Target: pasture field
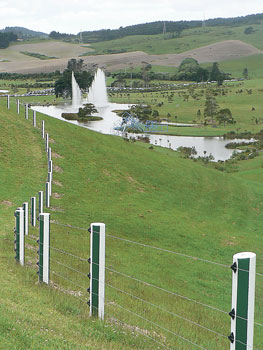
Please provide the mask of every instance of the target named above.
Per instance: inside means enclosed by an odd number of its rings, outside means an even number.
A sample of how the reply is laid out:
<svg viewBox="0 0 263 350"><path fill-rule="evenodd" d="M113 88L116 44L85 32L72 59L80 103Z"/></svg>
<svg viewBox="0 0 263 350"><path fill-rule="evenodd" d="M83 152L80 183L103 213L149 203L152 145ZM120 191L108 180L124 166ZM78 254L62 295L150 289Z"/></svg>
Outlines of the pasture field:
<svg viewBox="0 0 263 350"><path fill-rule="evenodd" d="M51 249L51 285L47 287L37 283L36 265L37 259L35 238L38 234L36 229L30 228L30 236L26 240L26 265L23 269L14 262L13 242L14 210L45 187L47 162L40 131L41 119L45 120L46 129L50 134L54 169L51 205L51 247L56 247L84 258L89 257L89 233L80 229L60 226L59 223L87 229L91 222L105 222L107 234L231 266L233 254L242 251L252 251L258 254L258 273L263 273L262 243L263 195L262 180L263 170L261 156L243 163L238 172L231 174L221 173L209 167L181 158L179 153L139 142L128 142L120 138L96 133L37 113L37 129L32 128L32 120L26 121L21 108L21 115L16 114L14 99L10 100L12 108L7 112L5 99L0 98L0 159L2 166L0 172L0 234L1 294L0 333L1 345L6 349L132 349L151 349L162 348L162 344L171 349L190 350L197 348L183 338L210 350L220 350L229 346L229 340L223 336L230 335L230 319L228 315L188 300L191 299L226 312L231 309L231 270L226 267L211 264L181 256L136 245L106 236L106 265L110 270L106 270L106 323L89 319L86 304L82 301L88 299L88 278L71 270L67 266L86 274L90 268L85 263ZM257 276L255 321L263 324L263 276ZM255 348L263 347L261 326L255 326ZM159 286L178 295L171 295L150 285ZM126 274L147 283L143 284L119 274ZM196 324L218 332L220 336Z"/></svg>
<svg viewBox="0 0 263 350"><path fill-rule="evenodd" d="M164 118L171 122L188 123L199 123L204 120L203 111L204 113L206 91L213 93L220 108L229 108L236 122L234 125L229 124L224 127L223 124L215 127L211 126L189 127L169 127L169 134L179 135L206 136L220 136L230 131L241 132L246 130L254 133L263 129L263 112L262 105L263 83L262 79L255 79L238 82L227 82L221 88L213 84L205 86L194 86L178 88L176 90L142 93L116 92L111 94L111 100L120 103L127 103L131 104L142 103L150 104L153 110L157 110L159 114L160 118ZM201 112L201 117L196 116L199 109ZM160 102L164 104L159 106ZM256 118L258 122L256 125Z"/></svg>
<svg viewBox="0 0 263 350"><path fill-rule="evenodd" d="M261 50L263 50L262 38L263 28L263 24L255 24L253 27L255 31L251 35L244 34L244 31L247 26L230 27L216 27L206 26L206 27L184 30L179 37L172 37L172 33L168 33L164 35L144 35L130 36L119 39L91 44L91 48L94 49L96 54L106 54L110 52L110 50L141 51L151 54L157 54L157 55L173 53L181 53L218 42L226 40L240 40L252 45Z"/></svg>

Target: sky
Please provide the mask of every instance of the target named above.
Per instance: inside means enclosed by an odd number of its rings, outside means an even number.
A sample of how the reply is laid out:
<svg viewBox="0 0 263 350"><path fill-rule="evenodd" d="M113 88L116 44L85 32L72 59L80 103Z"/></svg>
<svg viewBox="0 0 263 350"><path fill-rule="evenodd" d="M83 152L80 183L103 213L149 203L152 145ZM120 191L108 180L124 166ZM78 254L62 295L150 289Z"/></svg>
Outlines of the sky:
<svg viewBox="0 0 263 350"><path fill-rule="evenodd" d="M130 25L161 20L161 21L198 20L220 17L234 17L257 13L263 13L263 0L150 0L74 0L27 0L23 1L19 0L0 0L0 29L10 26L19 26L34 30L41 31L49 33L53 30L61 32L76 34L81 31L90 30L109 29L113 29Z"/></svg>

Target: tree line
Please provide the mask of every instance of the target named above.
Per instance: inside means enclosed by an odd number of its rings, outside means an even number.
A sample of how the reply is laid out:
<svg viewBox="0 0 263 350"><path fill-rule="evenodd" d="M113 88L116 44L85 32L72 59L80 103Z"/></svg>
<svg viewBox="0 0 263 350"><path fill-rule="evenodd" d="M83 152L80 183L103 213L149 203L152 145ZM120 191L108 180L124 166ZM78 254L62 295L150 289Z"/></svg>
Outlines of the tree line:
<svg viewBox="0 0 263 350"><path fill-rule="evenodd" d="M0 49L3 49L8 47L10 43L10 42L14 42L17 41L18 38L17 35L12 32L2 33L0 31Z"/></svg>
<svg viewBox="0 0 263 350"><path fill-rule="evenodd" d="M111 40L118 39L128 36L141 35L151 35L162 34L164 31L164 22L162 21L153 22L140 24L123 27L116 29L105 29L93 31L82 31L82 39L84 43L92 43ZM218 18L206 20L206 26L221 26L232 27L236 26L258 24L263 20L263 14L255 14L246 16L231 18ZM165 33L172 33L174 37L180 36L181 32L186 29L202 27L204 21L196 20L190 21L165 21ZM78 40L80 33L76 35L57 32L53 31L48 35L54 39L70 41L74 40Z"/></svg>

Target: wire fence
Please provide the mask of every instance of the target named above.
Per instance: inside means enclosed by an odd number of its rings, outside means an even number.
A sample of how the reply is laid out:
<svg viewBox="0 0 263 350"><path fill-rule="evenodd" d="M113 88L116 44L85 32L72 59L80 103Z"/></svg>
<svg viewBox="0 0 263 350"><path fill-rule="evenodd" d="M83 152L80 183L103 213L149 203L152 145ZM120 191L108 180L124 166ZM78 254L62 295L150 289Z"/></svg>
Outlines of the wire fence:
<svg viewBox="0 0 263 350"><path fill-rule="evenodd" d="M55 277L64 281L81 290L81 295L70 294L87 304L87 301L80 296L87 292L89 283L88 277L89 265L90 260L67 251L50 245L50 249L56 256L50 255L50 261L52 266L51 273ZM110 289L146 306L154 309L160 313L163 313L180 320L200 330L215 336L229 343L228 336L218 331L192 320L184 315L179 313L174 312L142 297L134 294L129 291L125 290L118 285L117 287L111 283L105 282L106 291ZM160 292L163 292L173 297L176 297L199 306L228 316L229 312L183 295L130 275L107 266L106 269L109 273L118 275L122 277L136 282ZM109 310L111 304L131 315L173 336L178 338L187 343L197 348L208 350L207 348L190 339L179 332L169 329L161 324L121 305L112 300L105 298L105 302ZM179 253L164 249L120 238L121 241L142 246L142 247L161 251L170 254L174 254L185 258L207 263L229 269L230 266L184 254ZM68 277L68 273L63 274L53 270L56 265L69 271L76 277L75 281ZM172 348L150 336L143 333L141 334L164 348L172 349ZM26 238L31 242L40 245L36 237L31 235ZM117 319L113 313L109 314L108 309L106 312L107 318L112 317L123 325L123 321ZM70 225L58 224L67 228L80 229L84 231L88 231L88 229L73 227ZM81 263L85 271L72 266L77 263ZM75 261L73 265L68 265L67 261L65 257ZM119 237L114 236L107 234L107 237L119 240ZM263 323L255 322L254 326L263 327ZM85 281L86 285L85 287L78 280ZM246 321L248 320L237 315L236 317ZM239 341L238 341L241 345L247 345ZM256 350L258 348L252 347ZM63 261L60 260L62 257Z"/></svg>

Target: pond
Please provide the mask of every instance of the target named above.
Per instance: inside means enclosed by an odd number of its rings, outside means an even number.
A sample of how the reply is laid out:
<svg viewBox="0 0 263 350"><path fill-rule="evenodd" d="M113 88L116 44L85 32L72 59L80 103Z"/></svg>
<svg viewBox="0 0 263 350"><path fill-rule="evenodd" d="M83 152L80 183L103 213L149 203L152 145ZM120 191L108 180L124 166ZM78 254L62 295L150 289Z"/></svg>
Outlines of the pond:
<svg viewBox="0 0 263 350"><path fill-rule="evenodd" d="M123 133L114 129L114 127L120 124L121 118L113 111L118 110L127 110L130 105L111 103L106 107L97 108L99 116L103 118L103 120L84 123L76 121L68 121L61 117L61 113L77 112L71 105L57 106L36 106L32 107L33 110L70 123L84 127L97 132L125 137L133 137L137 139L140 136L145 136L149 137L150 144L168 148L175 150L181 147L194 147L197 153L195 157L201 156L202 157L211 155L214 157L214 161L224 161L230 158L233 153L233 150L225 148L226 144L233 142L248 142L252 140L238 139L227 140L222 137L194 137L176 136L153 134L137 134Z"/></svg>

